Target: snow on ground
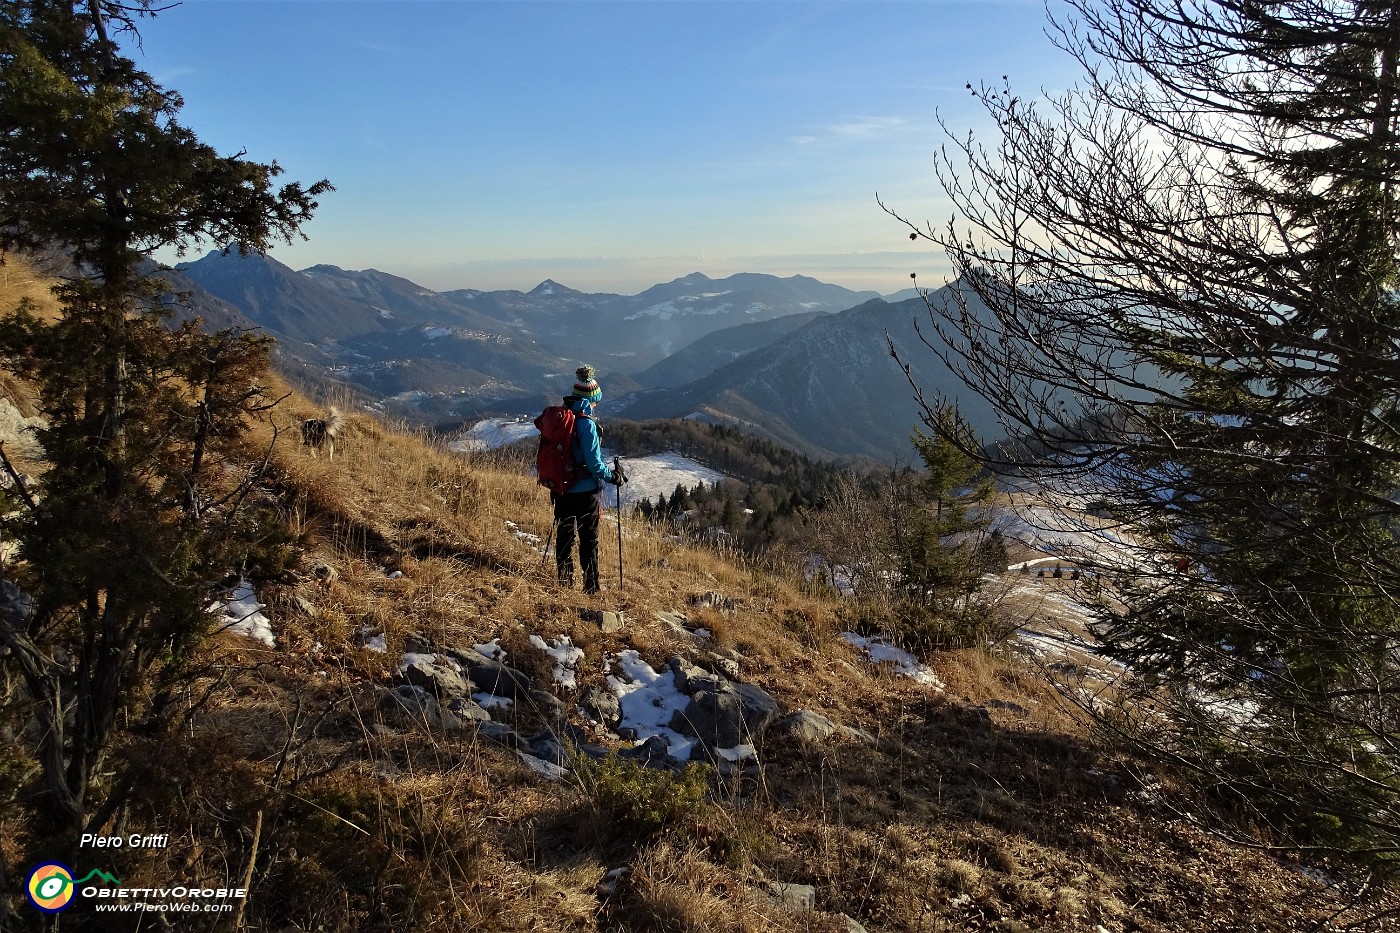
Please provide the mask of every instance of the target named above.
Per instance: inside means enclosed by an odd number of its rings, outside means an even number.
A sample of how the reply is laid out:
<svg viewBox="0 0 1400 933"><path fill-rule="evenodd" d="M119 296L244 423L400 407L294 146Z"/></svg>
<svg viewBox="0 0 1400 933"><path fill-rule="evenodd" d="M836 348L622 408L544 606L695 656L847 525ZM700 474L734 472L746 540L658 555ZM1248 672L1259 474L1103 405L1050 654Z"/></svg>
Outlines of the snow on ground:
<svg viewBox="0 0 1400 933"><path fill-rule="evenodd" d="M432 653L405 652L402 656L397 671L401 676L411 667L420 663L427 665L443 665L457 673L462 673L462 666L455 661L445 656Z"/></svg>
<svg viewBox="0 0 1400 933"><path fill-rule="evenodd" d="M1019 503L1014 506L995 509L990 526L991 530L1039 550L1063 554L1065 560L1112 566L1149 566L1142 554L1130 539L1116 530L1105 527L1090 516L1076 513L1053 505Z"/></svg>
<svg viewBox="0 0 1400 933"><path fill-rule="evenodd" d="M583 650L573 645L569 637L561 634L555 642L547 643L539 635L531 635L530 640L533 645L552 657L555 662L553 676L555 683L570 690L577 687L576 667L584 658Z"/></svg>
<svg viewBox="0 0 1400 933"><path fill-rule="evenodd" d="M220 619L216 623L216 631L231 631L257 640L270 647L276 646L269 619L260 611L266 607L258 601L251 582L241 579L234 588L208 607L208 611L220 615Z"/></svg>
<svg viewBox="0 0 1400 933"><path fill-rule="evenodd" d="M933 671L921 664L910 654L882 639L864 637L852 632L844 632L840 636L854 647L864 650L872 662L879 664L889 664L897 674L910 678L920 683L942 690L943 684Z"/></svg>
<svg viewBox="0 0 1400 933"><path fill-rule="evenodd" d="M638 320L645 317L652 317L666 322L675 316L710 316L726 313L733 305L729 303L720 303L715 305L696 307L692 303L702 300L702 296L683 296L648 307L625 317L624 320ZM682 304L691 303L692 307L681 307L678 302Z"/></svg>
<svg viewBox="0 0 1400 933"><path fill-rule="evenodd" d="M624 458L621 463L629 481L622 488L622 503L624 507L633 507L645 497L655 502L662 493L669 498L678 484L690 489L701 482L710 485L724 478L724 474L678 454L668 452L637 458Z"/></svg>
<svg viewBox="0 0 1400 933"><path fill-rule="evenodd" d="M426 339L431 341L452 335L451 329L438 326L425 328L422 333Z"/></svg>
<svg viewBox="0 0 1400 933"><path fill-rule="evenodd" d="M504 522L507 529L515 539L533 547L537 547L543 544L539 536L532 533L523 531L517 523L508 520Z"/></svg>
<svg viewBox="0 0 1400 933"><path fill-rule="evenodd" d="M487 643L473 645L474 649L485 657L505 664L507 653L499 644L499 638L496 638Z"/></svg>
<svg viewBox="0 0 1400 933"><path fill-rule="evenodd" d="M622 670L622 677L609 673L607 679L609 687L618 698L622 713L622 726L635 730L638 744L653 736L660 736L667 742L669 754L680 761L689 761L696 740L681 735L668 727L675 712L686 709L690 699L677 689L674 672L669 670L659 673L652 669L635 650L627 649L618 654L615 659Z"/></svg>
<svg viewBox="0 0 1400 933"><path fill-rule="evenodd" d="M536 436L538 432L531 420L509 419L488 419L477 423L448 445L450 449L459 452L493 450L528 437Z"/></svg>

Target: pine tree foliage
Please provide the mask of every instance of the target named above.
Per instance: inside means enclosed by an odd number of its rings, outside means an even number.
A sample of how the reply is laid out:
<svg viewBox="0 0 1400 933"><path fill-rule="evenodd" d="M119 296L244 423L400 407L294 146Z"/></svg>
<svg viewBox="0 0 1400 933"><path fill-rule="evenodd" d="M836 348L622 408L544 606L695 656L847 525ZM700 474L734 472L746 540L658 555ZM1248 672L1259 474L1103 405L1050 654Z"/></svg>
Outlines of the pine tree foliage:
<svg viewBox="0 0 1400 933"><path fill-rule="evenodd" d="M216 467L240 454L247 422L270 404L258 382L267 364L268 341L251 335L166 327L158 280L140 274L149 250L184 247L203 237L254 251L295 235L329 184L273 186L279 167L219 155L175 119L182 102L121 55L116 41L152 10L145 2L0 2L0 250L61 249L71 258L72 273L57 291L63 313L52 323L12 307L0 328L0 351L9 367L36 382L47 427L38 434L48 465L38 492L6 530L21 544L16 578L33 601L13 601L0 623L0 641L35 702L37 759L44 778L42 799L60 845L76 845L76 832L101 830L141 774L140 761L107 762L118 717L157 740L171 724L180 677L211 622L206 609L220 579L247 562L264 534L247 507L250 479ZM119 776L97 781L108 768Z"/></svg>
<svg viewBox="0 0 1400 933"><path fill-rule="evenodd" d="M1056 99L1022 98L1006 83L972 89L999 131L992 146L949 133L939 176L957 211L947 228L910 227L948 252L958 277L957 300L929 310L942 341L928 340L998 412L1023 443L976 455L1039 489L1046 504L1102 504L1102 541L1088 555L1118 587L1097 606L1102 638L1148 687L1171 700L1173 728L1137 736L1250 802L1285 838L1391 865L1400 857L1400 570L1396 540L1400 459L1400 261L1397 257L1400 6L1379 2L1072 0L1076 18L1056 27L1059 44L1084 65L1083 87ZM947 422L936 399L926 409L931 425Z"/></svg>
<svg viewBox="0 0 1400 933"><path fill-rule="evenodd" d="M994 483L979 464L944 435L929 436L916 429L911 440L925 467L922 474L910 489L905 521L895 527L905 596L917 605L953 612L960 601L977 589L983 573L988 569L978 552L986 549L987 514L985 510L994 493ZM955 412L944 412L951 424L960 424Z"/></svg>

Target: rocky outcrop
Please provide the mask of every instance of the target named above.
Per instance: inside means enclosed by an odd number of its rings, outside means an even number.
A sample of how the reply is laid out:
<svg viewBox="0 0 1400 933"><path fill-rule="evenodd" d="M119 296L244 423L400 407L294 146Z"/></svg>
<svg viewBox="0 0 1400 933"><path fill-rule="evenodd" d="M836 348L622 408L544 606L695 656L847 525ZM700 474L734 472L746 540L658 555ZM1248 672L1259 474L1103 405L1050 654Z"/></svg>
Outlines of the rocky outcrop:
<svg viewBox="0 0 1400 933"><path fill-rule="evenodd" d="M478 691L513 699L527 698L532 687L531 676L484 655L473 648L461 649L448 649L446 653L463 667L467 675Z"/></svg>
<svg viewBox="0 0 1400 933"><path fill-rule="evenodd" d="M719 749L729 749L741 745L757 745L766 729L779 717L780 710L776 701L762 689L752 684L737 683L719 674L706 671L681 658L674 658L668 663L675 675L678 690L691 698L687 706L673 715L668 727L682 735L697 738L702 756L714 760Z"/></svg>
<svg viewBox="0 0 1400 933"><path fill-rule="evenodd" d="M379 696L378 710L386 725L402 728L425 726L434 731L449 731L464 728L464 722L458 715L444 708L428 690L415 685L404 684L390 690L383 691Z"/></svg>
<svg viewBox="0 0 1400 933"><path fill-rule="evenodd" d="M801 710L783 719L776 725L779 730L805 744L816 745L824 743L834 738L838 738L870 745L876 744L876 737L867 731L838 724L822 714L807 710Z"/></svg>

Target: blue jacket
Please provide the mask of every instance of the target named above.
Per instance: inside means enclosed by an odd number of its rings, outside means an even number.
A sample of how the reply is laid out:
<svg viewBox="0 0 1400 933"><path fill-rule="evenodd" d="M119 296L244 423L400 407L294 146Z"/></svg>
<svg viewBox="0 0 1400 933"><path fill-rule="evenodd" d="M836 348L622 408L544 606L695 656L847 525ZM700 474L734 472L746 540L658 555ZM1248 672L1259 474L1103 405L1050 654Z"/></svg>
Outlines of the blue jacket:
<svg viewBox="0 0 1400 933"><path fill-rule="evenodd" d="M591 416L593 405L588 400L575 398L567 400L568 407L577 415L575 423L574 450L575 462L583 466L586 472L568 488L567 493L591 492L600 489L603 483L611 480L612 472L602 458L599 429Z"/></svg>

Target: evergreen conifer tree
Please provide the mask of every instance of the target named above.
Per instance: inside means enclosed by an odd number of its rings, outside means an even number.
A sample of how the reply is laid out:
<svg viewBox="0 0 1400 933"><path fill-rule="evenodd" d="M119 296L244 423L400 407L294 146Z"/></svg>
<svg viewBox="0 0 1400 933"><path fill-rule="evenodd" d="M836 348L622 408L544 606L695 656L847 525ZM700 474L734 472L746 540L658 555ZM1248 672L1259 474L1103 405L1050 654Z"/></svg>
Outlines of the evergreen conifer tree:
<svg viewBox="0 0 1400 933"><path fill-rule="evenodd" d="M929 436L916 429L911 439L924 467L894 524L905 598L927 609L951 613L954 604L977 589L983 572L978 553L981 535L987 524L987 516L976 511L989 502L995 490L991 477L983 474L983 467L948 438L938 434ZM965 435L968 429L951 410L940 414Z"/></svg>
<svg viewBox="0 0 1400 933"><path fill-rule="evenodd" d="M1198 769L1209 784L1238 790L1283 837L1393 865L1400 851L1400 540L1400 411L1399 109L1400 6L1382 2L1070 0L1078 18L1057 28L1059 43L1085 65L1085 88L1046 103L1020 96L1007 84L973 89L997 127L997 144L952 137L938 169L958 215L945 229L910 227L945 248L959 277L948 303L930 302L936 349L1020 436L990 453L970 442L965 450L1010 473L1048 509L1075 502L1105 502L1116 523L1084 557L1118 586L1095 606L1101 638L1172 711L1176 729L1133 734L1171 760ZM928 422L946 424L946 410L930 400ZM1222 717L1222 699L1240 713Z"/></svg>
<svg viewBox="0 0 1400 933"><path fill-rule="evenodd" d="M11 529L21 547L17 580L32 597L32 609L0 617L0 643L27 686L38 722L34 754L44 779L42 799L57 837L71 847L79 831L101 831L143 771L141 760L105 761L119 717L157 743L170 725L176 691L194 650L211 625L207 607L219 581L249 555L257 531L244 505L246 486L211 468L218 456L238 454L248 419L269 402L259 385L269 347L260 337L164 327L160 281L140 274L149 252L206 238L256 251L296 234L329 184L273 186L280 168L220 155L176 120L182 101L121 55L115 39L152 9L147 1L0 2L0 250L39 248L66 251L74 271L57 291L63 315L49 323L13 307L0 330L0 351L10 366L36 381L47 427L38 433L48 464L41 490ZM117 776L97 786L93 778L110 767Z"/></svg>

